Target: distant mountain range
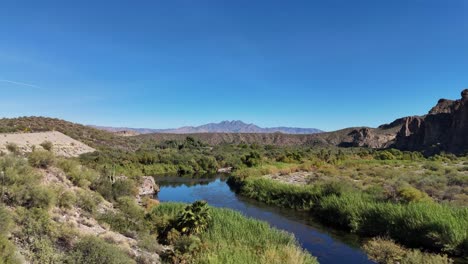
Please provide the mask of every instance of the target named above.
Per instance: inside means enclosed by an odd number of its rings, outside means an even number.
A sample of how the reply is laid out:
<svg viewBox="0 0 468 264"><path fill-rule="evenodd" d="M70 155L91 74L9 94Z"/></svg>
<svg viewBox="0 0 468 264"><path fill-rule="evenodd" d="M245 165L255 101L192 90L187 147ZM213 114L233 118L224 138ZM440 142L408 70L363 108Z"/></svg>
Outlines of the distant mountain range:
<svg viewBox="0 0 468 264"><path fill-rule="evenodd" d="M263 128L253 124L248 124L236 119L235 121L223 121L219 123L211 123L199 126L188 126L172 129L159 129L139 128L117 127L91 126L106 131L129 135L139 134L162 133L181 134L204 133L273 133L296 134L314 134L324 132L315 128L278 127Z"/></svg>

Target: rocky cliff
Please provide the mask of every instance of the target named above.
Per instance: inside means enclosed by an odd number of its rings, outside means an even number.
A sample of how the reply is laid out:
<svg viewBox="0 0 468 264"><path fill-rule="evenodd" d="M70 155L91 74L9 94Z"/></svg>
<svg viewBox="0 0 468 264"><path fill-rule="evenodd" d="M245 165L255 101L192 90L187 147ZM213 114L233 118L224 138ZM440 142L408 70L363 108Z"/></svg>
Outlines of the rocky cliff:
<svg viewBox="0 0 468 264"><path fill-rule="evenodd" d="M461 99L457 100L449 100L443 99L439 100L436 106L431 109L427 115L421 116L406 117L400 130L397 134L393 147L404 150L419 150L427 152L429 154L444 151L458 154L462 154L468 152L468 88L461 92Z"/></svg>

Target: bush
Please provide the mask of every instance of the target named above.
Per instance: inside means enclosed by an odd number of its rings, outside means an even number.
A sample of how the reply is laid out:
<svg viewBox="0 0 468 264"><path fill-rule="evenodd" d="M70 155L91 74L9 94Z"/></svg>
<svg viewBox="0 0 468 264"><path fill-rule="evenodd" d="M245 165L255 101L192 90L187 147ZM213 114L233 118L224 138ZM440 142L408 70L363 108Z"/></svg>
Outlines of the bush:
<svg viewBox="0 0 468 264"><path fill-rule="evenodd" d="M70 191L65 191L61 193L60 193L58 197L58 204L61 208L70 209L75 205L76 201L76 197L74 193Z"/></svg>
<svg viewBox="0 0 468 264"><path fill-rule="evenodd" d="M95 192L82 190L77 193L77 205L84 210L89 213L94 214L96 213L97 207L102 200L102 197L98 196L98 194L94 193Z"/></svg>
<svg viewBox="0 0 468 264"><path fill-rule="evenodd" d="M51 151L52 151L53 147L53 143L50 141L45 141L41 143L40 146L44 148L44 150Z"/></svg>
<svg viewBox="0 0 468 264"><path fill-rule="evenodd" d="M32 152L28 155L28 160L31 165L32 166L38 168L46 168L53 164L54 160L54 156L51 152L47 151L42 151L36 150Z"/></svg>
<svg viewBox="0 0 468 264"><path fill-rule="evenodd" d="M21 263L17 256L15 246L7 239L7 235L12 231L10 230L13 226L13 222L10 215L4 207L0 204L0 263L11 264Z"/></svg>
<svg viewBox="0 0 468 264"><path fill-rule="evenodd" d="M5 264L18 264L23 263L17 254L15 246L8 240L8 238L3 235L0 235L0 263Z"/></svg>
<svg viewBox="0 0 468 264"><path fill-rule="evenodd" d="M113 213L106 213L99 216L99 220L105 222L110 225L112 229L123 234L134 237L137 232L145 230L147 227L144 221L145 213L143 208L136 203L134 198L130 197L122 197L117 200L117 204L116 207L120 210Z"/></svg>
<svg viewBox="0 0 468 264"><path fill-rule="evenodd" d="M7 143L5 146L7 150L11 153L15 154L19 153L19 148L17 144L13 143Z"/></svg>
<svg viewBox="0 0 468 264"><path fill-rule="evenodd" d="M391 240L387 240L380 238L374 238L366 243L363 247L363 249L367 254L370 260L374 261L381 264L392 264L399 263L403 258L405 254L405 250L400 246L396 244Z"/></svg>
<svg viewBox="0 0 468 264"><path fill-rule="evenodd" d="M409 203L410 202L430 202L433 200L426 194L428 193L423 192L411 186L404 186L398 190L398 194L402 201Z"/></svg>
<svg viewBox="0 0 468 264"><path fill-rule="evenodd" d="M246 155L241 158L242 163L246 165L248 167L253 167L258 166L261 162L261 158L259 153L253 151Z"/></svg>
<svg viewBox="0 0 468 264"><path fill-rule="evenodd" d="M115 246L107 243L103 240L99 238L92 236L88 236L80 240L77 244L65 262L69 264L101 264L105 263L120 264L129 264L136 262L133 260L121 250Z"/></svg>
<svg viewBox="0 0 468 264"><path fill-rule="evenodd" d="M208 226L211 219L209 208L206 201L196 201L185 208L181 214L177 217L175 226L176 226L178 231L179 231L183 234L191 235L192 234L198 234L206 230Z"/></svg>
<svg viewBox="0 0 468 264"><path fill-rule="evenodd" d="M373 238L366 243L363 247L364 251L368 254L369 259L374 261L380 264L393 264L397 263L406 264L418 264L422 263L429 264L449 264L454 262L445 255L441 255L426 253L420 251L416 249L406 249L402 247L395 243L391 240L380 238Z"/></svg>

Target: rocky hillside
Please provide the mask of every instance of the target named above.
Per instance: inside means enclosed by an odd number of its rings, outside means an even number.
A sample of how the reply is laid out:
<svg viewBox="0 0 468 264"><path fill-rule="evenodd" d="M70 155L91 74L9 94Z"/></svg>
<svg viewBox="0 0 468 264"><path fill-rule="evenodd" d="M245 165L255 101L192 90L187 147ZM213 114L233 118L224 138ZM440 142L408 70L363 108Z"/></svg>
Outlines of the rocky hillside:
<svg viewBox="0 0 468 264"><path fill-rule="evenodd" d="M457 154L462 154L468 151L468 88L462 92L462 98L458 100L441 99L436 106L431 109L426 116L411 116L398 119L391 123L382 125L377 128L362 127L348 128L336 131L305 135L292 135L277 133L272 134L238 133L197 133L185 135L165 134L159 134L141 135L140 138L159 141L170 140L179 140L188 135L209 144L238 143L250 143L280 145L337 146L342 147L357 147L386 148L391 147L403 150L413 150L424 151L427 155L444 151Z"/></svg>
<svg viewBox="0 0 468 264"><path fill-rule="evenodd" d="M161 142L169 140L183 140L189 136L211 145L235 143L250 143L286 146L302 145L309 146L367 147L372 148L386 148L391 147L403 150L414 150L423 151L427 154L437 153L441 151L462 154L468 151L468 89L462 92L462 98L458 100L441 99L425 116L411 116L398 119L391 123L382 125L377 128L361 127L348 128L336 131L311 134L301 134L298 129L295 134L291 133L257 133L259 128L252 124L248 124L238 121L225 121L218 124L210 124L199 127L192 127L177 129L178 132L145 134L133 136L131 132L125 132L126 138L110 132L57 119L40 117L27 117L11 119L0 119L0 132L36 131L44 131L57 130L94 148L110 147L128 150L134 150L143 144L149 142ZM238 132L218 132L229 128ZM272 132L276 128L270 128ZM191 132L193 128L197 132Z"/></svg>
<svg viewBox="0 0 468 264"><path fill-rule="evenodd" d="M468 151L468 88L461 92L461 99L455 100L440 99L435 107L432 108L427 115L423 116L404 117L402 126L395 139L394 147L405 150L424 150L430 152L444 151L454 153L464 153Z"/></svg>

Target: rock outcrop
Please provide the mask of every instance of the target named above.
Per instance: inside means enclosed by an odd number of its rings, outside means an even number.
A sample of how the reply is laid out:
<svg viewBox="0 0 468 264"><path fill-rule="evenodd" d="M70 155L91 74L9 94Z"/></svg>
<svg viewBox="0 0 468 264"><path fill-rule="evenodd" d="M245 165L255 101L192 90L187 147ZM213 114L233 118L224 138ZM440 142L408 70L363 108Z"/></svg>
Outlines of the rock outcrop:
<svg viewBox="0 0 468 264"><path fill-rule="evenodd" d="M403 150L415 150L424 151L428 154L436 153L442 151L458 154L465 154L468 150L468 88L461 92L461 99L457 100L453 100L441 99L436 106L432 108L426 116L418 117L419 116L405 118L405 122L398 133L393 147Z"/></svg>
<svg viewBox="0 0 468 264"><path fill-rule="evenodd" d="M155 182L154 178L150 176L142 176L140 179L140 185L138 189L138 195L141 196L153 195L159 192L159 188L157 184Z"/></svg>

